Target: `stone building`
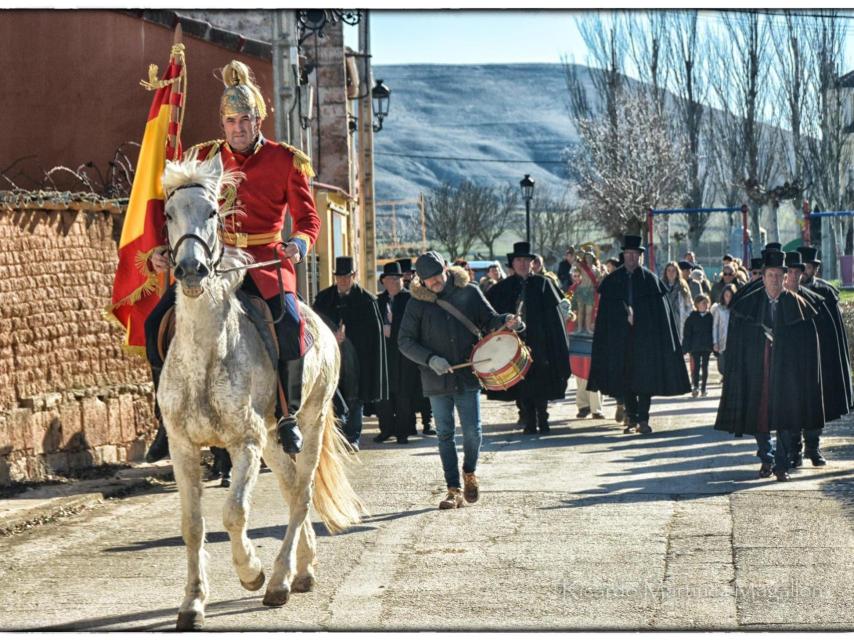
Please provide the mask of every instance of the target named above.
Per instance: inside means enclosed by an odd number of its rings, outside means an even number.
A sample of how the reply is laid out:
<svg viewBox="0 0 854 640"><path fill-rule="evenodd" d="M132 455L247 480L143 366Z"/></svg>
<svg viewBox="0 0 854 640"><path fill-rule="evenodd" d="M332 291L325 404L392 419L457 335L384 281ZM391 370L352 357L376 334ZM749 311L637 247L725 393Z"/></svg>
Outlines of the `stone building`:
<svg viewBox="0 0 854 640"><path fill-rule="evenodd" d="M141 138L152 96L137 85L147 75L150 62L165 68L176 24L182 24L188 71L188 100L182 137L185 145L220 137L218 108L222 85L212 74L234 57L250 64L266 98L273 94L271 44L169 11L96 11L6 11L0 24L0 51L7 62L0 112L14 115L15 126L6 126L0 153L0 171L19 188L0 192L0 486L15 481L36 480L90 465L141 460L155 429L148 364L121 352L122 334L102 318L102 310L109 304L126 201L92 193L68 172L59 172L48 185L33 177L61 164L72 169L92 162L88 175L106 175L120 145ZM307 116L312 128L311 150L317 175L315 193L324 227L314 258L321 287L330 281L335 255L351 252L358 230L353 142L348 123L351 110L343 37L339 26L311 48L317 110ZM262 127L266 136L274 137L272 117ZM6 179L0 188L12 186Z"/></svg>

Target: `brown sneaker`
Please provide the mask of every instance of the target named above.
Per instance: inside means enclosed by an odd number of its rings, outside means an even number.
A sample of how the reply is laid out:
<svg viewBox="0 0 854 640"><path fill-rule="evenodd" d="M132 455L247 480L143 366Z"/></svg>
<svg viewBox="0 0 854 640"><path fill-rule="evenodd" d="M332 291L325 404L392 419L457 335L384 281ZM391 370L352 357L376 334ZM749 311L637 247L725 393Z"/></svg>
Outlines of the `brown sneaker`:
<svg viewBox="0 0 854 640"><path fill-rule="evenodd" d="M441 510L458 508L463 506L463 496L461 491L459 488L449 487L447 495L439 504L439 509Z"/></svg>
<svg viewBox="0 0 854 640"><path fill-rule="evenodd" d="M642 434L647 434L652 433L652 429L648 422L644 421L639 423L638 428L638 432Z"/></svg>
<svg viewBox="0 0 854 640"><path fill-rule="evenodd" d="M463 472L464 482L464 490L463 494L466 502L471 503L477 502L479 498L479 485L478 480L474 472L469 473Z"/></svg>

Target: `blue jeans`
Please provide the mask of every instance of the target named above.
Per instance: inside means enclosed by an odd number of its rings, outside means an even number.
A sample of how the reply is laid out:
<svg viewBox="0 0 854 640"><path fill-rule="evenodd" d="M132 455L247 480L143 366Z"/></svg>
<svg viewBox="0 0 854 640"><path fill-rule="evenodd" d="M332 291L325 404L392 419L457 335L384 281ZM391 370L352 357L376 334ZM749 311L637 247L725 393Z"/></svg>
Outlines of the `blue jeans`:
<svg viewBox="0 0 854 640"><path fill-rule="evenodd" d="M350 399L348 403L348 412L346 421L343 427L345 436L350 444L354 443L358 445L363 426L363 410L364 404L362 400L358 399Z"/></svg>
<svg viewBox="0 0 854 640"><path fill-rule="evenodd" d="M463 448L464 454L463 471L467 473L475 472L482 440L479 397L480 390L476 388L448 395L430 396L430 401L436 425L439 452L447 487L461 488L455 434L454 407L456 406L463 433Z"/></svg>

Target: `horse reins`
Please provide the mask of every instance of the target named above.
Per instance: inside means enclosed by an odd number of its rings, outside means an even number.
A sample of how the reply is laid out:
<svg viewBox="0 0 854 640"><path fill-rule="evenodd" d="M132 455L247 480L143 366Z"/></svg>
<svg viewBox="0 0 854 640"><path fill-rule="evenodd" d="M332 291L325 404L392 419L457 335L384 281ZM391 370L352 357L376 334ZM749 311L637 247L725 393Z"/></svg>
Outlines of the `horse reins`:
<svg viewBox="0 0 854 640"><path fill-rule="evenodd" d="M224 242L220 247L220 251L216 261L211 263L211 273L216 276L226 273L242 270L250 270L274 265L283 266L284 257L262 262L219 269L219 265L224 255L225 247ZM182 243L187 240L194 240L201 244L209 263L213 258L213 251L205 240L195 233L188 233L181 236L173 246L169 240L167 227L167 243L169 260L172 266L176 266L175 256ZM271 324L278 324L284 317L287 311L284 287L280 269L276 269L279 288L279 294L282 310L278 318L273 320ZM196 182L175 187L169 195L170 198L177 190L196 187L205 189L204 185ZM286 243L280 241L274 245L274 252L280 248L284 249Z"/></svg>

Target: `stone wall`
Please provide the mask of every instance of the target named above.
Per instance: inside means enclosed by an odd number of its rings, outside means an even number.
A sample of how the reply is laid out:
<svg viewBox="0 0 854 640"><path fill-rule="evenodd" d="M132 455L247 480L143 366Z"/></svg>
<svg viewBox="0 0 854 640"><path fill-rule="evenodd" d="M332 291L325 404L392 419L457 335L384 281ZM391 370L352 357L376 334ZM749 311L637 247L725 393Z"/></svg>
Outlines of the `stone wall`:
<svg viewBox="0 0 854 640"><path fill-rule="evenodd" d="M39 480L91 465L141 460L153 431L152 389L147 365L142 358L126 355L122 349L122 331L102 318L102 311L110 302L123 211L115 202L60 204L50 202L0 207L0 486L16 481Z"/></svg>

